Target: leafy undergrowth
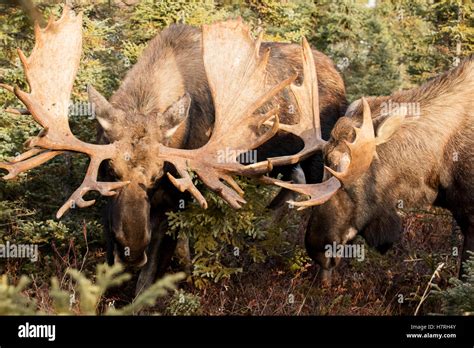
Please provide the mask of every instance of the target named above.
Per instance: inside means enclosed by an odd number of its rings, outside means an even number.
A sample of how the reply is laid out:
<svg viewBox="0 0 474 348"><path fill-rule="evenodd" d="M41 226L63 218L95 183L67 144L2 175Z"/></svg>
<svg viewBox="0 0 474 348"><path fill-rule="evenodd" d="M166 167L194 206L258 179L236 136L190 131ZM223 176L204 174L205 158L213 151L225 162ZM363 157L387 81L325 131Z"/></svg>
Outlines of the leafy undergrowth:
<svg viewBox="0 0 474 348"><path fill-rule="evenodd" d="M413 315L417 308L432 276L439 264L445 264L433 282L441 289L450 288L449 279L457 276L459 264L459 257L453 255L453 248L460 250L462 238L461 233L453 227L451 215L441 210L433 210L428 212L414 213L406 215L402 240L383 256L366 246L367 255L363 263L356 260L345 260L334 275L331 287L325 288L318 285L316 276L319 268L306 261L297 266L291 264L293 271L288 270L288 263L282 259L274 258L262 265L252 265L230 280L210 286L203 291L197 292L191 288L187 290L200 295L204 314L209 315ZM419 309L418 315L443 312L442 301L430 293ZM356 241L362 243L362 238Z"/></svg>
<svg viewBox="0 0 474 348"><path fill-rule="evenodd" d="M462 235L453 223L451 216L443 210L434 209L426 212L406 214L402 240L383 256L365 245L366 255L363 263L353 259L343 261L334 276L331 287L323 287L315 280L319 267L312 265L302 246L301 226L293 225L292 233L287 234L286 250L281 250L279 255L272 255L263 263L254 263L249 257L241 260L242 272L216 282L207 282L205 287L197 288L190 279L180 285L181 289L159 299L156 304L140 314L195 315L413 315L419 306L418 314L445 313L451 297L450 292L466 291L465 289L453 290L454 283L450 279L457 276L460 261L453 248L461 249ZM94 245L82 260L77 258L79 247L72 245L65 255L49 254L48 268L43 272L33 271L30 276L32 283L21 292L28 302L35 300L39 312L53 314L58 313L50 289L49 275L55 274L60 288L70 295L77 292L77 279L66 269L75 264L86 275L97 281L98 277L94 273L96 264L104 260L104 252ZM133 301L133 282L129 282L119 291L105 292L97 304L97 313L104 313L112 306L119 308ZM10 279L10 284L18 284L21 265L18 261L9 261L4 270ZM431 292L430 280L440 264L444 264L433 279L434 288L442 291L441 297ZM297 215L294 220L304 219L304 215ZM75 313L82 313L81 308L76 306ZM355 243L364 243L359 237ZM428 287L427 296L422 297ZM454 313L451 302L450 312ZM36 265L41 268L41 261Z"/></svg>
<svg viewBox="0 0 474 348"><path fill-rule="evenodd" d="M168 275L157 281L135 298L131 303L118 309L112 303L105 308L101 308L100 304L107 290L121 285L132 277L129 273L123 273L123 267L118 264L111 266L100 264L96 268L96 273L92 280L87 278L83 273L75 269L68 269L66 273L71 281L72 291L68 291L61 286L63 282L56 277L51 277L51 284L46 298L49 305L42 309L38 305L38 299L30 296L25 292L31 280L26 276L22 276L16 285L9 283L7 275L1 275L0 280L0 315L30 315L37 314L42 315L46 314L67 315L95 315L99 314L110 315L131 315L139 313L148 307L154 306L158 298L165 296L168 292L176 289L176 283L185 278L183 273ZM44 303L44 297L41 302Z"/></svg>

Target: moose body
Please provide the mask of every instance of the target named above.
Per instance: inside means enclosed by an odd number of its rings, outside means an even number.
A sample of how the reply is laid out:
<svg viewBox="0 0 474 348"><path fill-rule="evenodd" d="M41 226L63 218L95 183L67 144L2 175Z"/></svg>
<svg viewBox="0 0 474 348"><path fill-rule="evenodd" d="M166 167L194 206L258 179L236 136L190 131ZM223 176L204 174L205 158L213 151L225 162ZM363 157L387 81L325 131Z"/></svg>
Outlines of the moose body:
<svg viewBox="0 0 474 348"><path fill-rule="evenodd" d="M466 260L468 250L474 250L474 59L470 57L460 65L415 89L397 92L390 96L367 98L375 131L376 154L367 170L354 181L343 186L326 203L314 207L305 240L308 253L322 268L321 275L323 280L330 281L331 272L341 259L334 257L325 257L325 246L334 242L344 244L354 238L358 233L362 234L369 244L384 252L401 237L402 223L396 208L412 209L422 208L432 204L449 209L460 227L464 235L464 243L462 261ZM340 118L331 132L331 137L324 150L325 163L330 168L339 171L357 158L350 158L346 142L353 143L355 136L354 128L360 126L364 109L362 101L358 100L349 106L345 116ZM401 107L389 113L387 107L393 105Z"/></svg>
<svg viewBox="0 0 474 348"><path fill-rule="evenodd" d="M96 191L105 196L113 196L107 209L108 262L118 258L130 266L141 268L137 291L145 287L166 269L176 246L176 240L166 234L167 225L166 212L182 208L190 194L204 208L208 207L206 199L195 185L190 172L195 173L202 183L236 209L244 205L243 191L233 177L237 175L259 177L277 167L301 162L306 174L304 181L315 182L322 177L322 158L314 155L319 146L311 140L311 134L329 136L329 130L345 109L346 103L343 82L330 60L316 50L317 64L313 60L310 45L303 39L303 50L294 44L262 43L262 35L257 39L252 38L249 28L239 19L202 26L202 30L183 25L174 25L163 31L151 42L109 102L91 86L87 88L101 129L100 144L87 143L75 137L69 126L68 108L82 53L82 16L65 6L60 20L50 20L44 29L35 24L35 45L30 55L18 51L30 92L2 83L0 87L16 95L42 129L38 135L30 138L26 144L27 151L8 161L0 162L0 168L9 171L3 179L11 179L65 152L84 153L91 159L82 182L58 211L56 217L61 218L69 209L90 207L95 201L84 198L89 191ZM248 165L241 163L241 156L257 149L259 162ZM236 155L222 162L218 152L231 150ZM98 181L100 169L108 180ZM319 71L320 84L318 89L315 69ZM313 118L321 111L322 122ZM312 99L311 108L305 103Z"/></svg>
<svg viewBox="0 0 474 348"><path fill-rule="evenodd" d="M130 183L111 199L107 211L109 263L113 260L112 251L129 265L142 267L138 288L146 287L155 277L164 273L176 248L176 239L166 234L167 227L166 212L181 209L189 196L178 191L163 174L175 170L165 163L156 177L149 175L148 169L157 163L150 142L161 142L176 148L195 149L204 145L212 133L214 121L214 107L204 67L201 49L201 30L185 25L171 25L151 41L136 64L127 74L121 85L108 102L91 88L90 99L95 106L98 121L102 126L102 141L109 142L128 137L133 145L128 161L114 161L107 166L108 175ZM318 71L320 103L323 136L327 137L338 117L344 113L346 106L345 92L343 82L330 59L314 49ZM267 68L269 83L275 83L297 72L301 75L301 46L282 43L261 43L260 53L270 48L270 56ZM257 149L258 161L271 157L295 153L303 146L298 137L282 131ZM286 89L259 110L265 111L278 105L280 123L297 124L299 116L294 99ZM322 155L316 155L301 163L308 183L319 182L322 177ZM278 168L274 170L282 173L288 179L291 175L291 170ZM276 200L283 201L284 194ZM187 119L180 116L188 113Z"/></svg>

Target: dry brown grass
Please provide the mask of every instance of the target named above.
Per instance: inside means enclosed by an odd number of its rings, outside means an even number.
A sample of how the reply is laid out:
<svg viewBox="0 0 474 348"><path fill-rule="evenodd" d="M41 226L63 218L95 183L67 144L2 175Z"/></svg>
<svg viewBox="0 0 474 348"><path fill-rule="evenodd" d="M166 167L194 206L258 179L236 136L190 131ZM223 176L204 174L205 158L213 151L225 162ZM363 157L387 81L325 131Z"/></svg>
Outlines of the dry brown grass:
<svg viewBox="0 0 474 348"><path fill-rule="evenodd" d="M447 287L449 278L457 275L460 259L452 255L453 246L461 250L462 234L453 226L452 217L445 210L432 209L424 212L408 213L404 219L403 239L383 256L366 246L366 256L363 262L352 259L343 261L334 275L332 286L328 288L321 287L316 280L318 267L308 263L297 271L290 271L287 260L283 257L272 257L262 264L254 264L245 259L243 273L200 290L189 284L181 284L186 291L200 296L203 315L282 315L286 316L303 315L413 315L430 278L440 262L446 263L439 276L434 282L442 288ZM73 290L72 280L64 274L68 267L82 268L86 273L92 274L96 264L104 261L105 257L103 250L96 247L90 249L86 258L78 258L75 245L71 244L69 248L61 253L52 246L48 263L38 262L29 274L33 281L25 294L36 299L40 310L46 313L52 313L51 299L48 294L51 275L58 276L63 289ZM109 292L101 304L101 308L112 302L117 306L133 301L133 283L129 283L126 287ZM22 272L19 261L9 261L2 267L15 283ZM440 303L429 295L419 311L421 315L440 311ZM302 235L294 233L290 239L294 247L302 248ZM170 298L160 301L154 309L163 313ZM399 303L399 295L403 295L404 301ZM360 237L357 242L364 243Z"/></svg>
<svg viewBox="0 0 474 348"><path fill-rule="evenodd" d="M273 259L262 265L252 265L240 275L229 281L211 286L201 293L188 288L202 297L202 306L206 315L413 315L430 278L439 263L445 263L439 278L434 281L442 288L446 287L448 279L457 275L459 264L458 258L452 255L452 248L456 247L460 250L462 237L459 231L453 228L452 218L445 210L433 209L426 212L410 213L404 219L404 232L401 242L383 256L366 246L367 255L363 263L356 260L345 260L336 271L331 288L322 288L316 281L317 266L308 266L306 272L292 273L281 260ZM420 314L439 312L441 304L431 297L422 305ZM399 295L403 295L403 302L399 303ZM293 303L289 303L290 295L294 298Z"/></svg>

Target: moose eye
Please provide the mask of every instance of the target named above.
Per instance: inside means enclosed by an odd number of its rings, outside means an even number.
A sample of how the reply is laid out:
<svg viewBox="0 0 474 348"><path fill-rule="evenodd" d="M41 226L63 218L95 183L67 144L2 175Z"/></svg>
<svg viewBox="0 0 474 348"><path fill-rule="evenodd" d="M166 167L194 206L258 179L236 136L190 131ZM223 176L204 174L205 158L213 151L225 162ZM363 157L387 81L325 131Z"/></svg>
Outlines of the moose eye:
<svg viewBox="0 0 474 348"><path fill-rule="evenodd" d="M326 164L331 168L339 172L343 172L348 166L350 162L350 156L349 154L345 152L341 152L336 150L337 151L333 151L328 154L326 160Z"/></svg>
<svg viewBox="0 0 474 348"><path fill-rule="evenodd" d="M343 153L337 166L337 171L342 172L344 172L349 165L350 163L350 155L347 153Z"/></svg>

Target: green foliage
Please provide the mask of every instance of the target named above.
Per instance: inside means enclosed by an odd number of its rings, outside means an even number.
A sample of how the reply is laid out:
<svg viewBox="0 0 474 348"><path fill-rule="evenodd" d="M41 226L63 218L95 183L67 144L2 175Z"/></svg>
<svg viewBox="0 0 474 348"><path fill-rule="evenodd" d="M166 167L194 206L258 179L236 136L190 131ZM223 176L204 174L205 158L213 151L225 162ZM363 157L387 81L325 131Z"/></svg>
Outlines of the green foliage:
<svg viewBox="0 0 474 348"><path fill-rule="evenodd" d="M296 273L300 272L301 273L305 272L307 268L312 262L311 258L307 255L306 251L298 247L292 257L290 257L288 261L290 270Z"/></svg>
<svg viewBox="0 0 474 348"><path fill-rule="evenodd" d="M349 100L353 100L363 95L386 95L399 88L409 88L452 67L458 60L472 53L473 9L472 3L452 0L432 2L422 0L414 1L405 0L380 2L375 8L368 8L365 3L348 0L339 1L321 0L318 5L315 17L315 30L310 37L317 47L334 59L343 74ZM456 52L456 44L460 43L461 52Z"/></svg>
<svg viewBox="0 0 474 348"><path fill-rule="evenodd" d="M176 283L185 278L185 273L178 273L171 275L167 275L153 284L142 292L132 303L120 309L111 309L105 314L116 315L130 315L135 314L148 307L152 307L156 302L157 298L165 296L169 291L176 290Z"/></svg>
<svg viewBox="0 0 474 348"><path fill-rule="evenodd" d="M292 1L284 2L269 0L260 1L258 0L251 0L246 3L242 3L238 9L239 15L242 15L245 21L265 31L264 40L273 41L300 42L303 36L309 36L311 32L313 24L313 15L316 9L316 4L312 1Z"/></svg>
<svg viewBox="0 0 474 348"><path fill-rule="evenodd" d="M16 286L9 284L7 275L2 275L0 278L0 315L30 315L35 313L34 302L30 299L28 297L22 296L22 292L28 285L30 281L26 276L22 276L18 282Z"/></svg>
<svg viewBox="0 0 474 348"><path fill-rule="evenodd" d="M386 17L379 14L379 9L368 8L354 1L346 0L337 2L331 1L322 1L316 15L315 33L313 35L313 40L318 48L327 53L334 59L337 65L342 71L346 86L349 100L352 100L362 95L380 95L389 94L401 84L398 63L399 54L391 31L390 20Z"/></svg>
<svg viewBox="0 0 474 348"><path fill-rule="evenodd" d="M123 267L119 264L112 266L100 263L96 268L96 273L92 281L85 274L75 269L71 269L67 272L75 283L72 292L61 289L58 277L52 277L49 295L54 313L60 315L97 315L99 304L104 294L109 289L121 285L130 279L131 275L123 272ZM9 284L7 275L1 275L0 280L0 315L21 315L44 314L37 307L36 301L24 293L30 281L27 276L22 276L16 285ZM103 314L108 315L128 315L135 314L144 309L155 305L158 298L165 296L168 292L176 289L176 283L185 278L183 273L168 275L159 280L135 299L131 304L119 309L108 307ZM78 299L74 298L78 293Z"/></svg>
<svg viewBox="0 0 474 348"><path fill-rule="evenodd" d="M129 36L134 38L133 42L145 44L156 35L159 29L163 29L173 23L185 23L191 25L200 25L226 19L229 14L225 9L219 9L213 1L198 2L192 1L165 1L143 0L138 3L134 8L130 20L126 26Z"/></svg>
<svg viewBox="0 0 474 348"><path fill-rule="evenodd" d="M471 256L464 264L464 266L466 273L462 279L455 278L451 278L449 282L453 286L445 290L438 289L433 291L436 296L442 301L442 313L448 315L474 315L474 253L470 252Z"/></svg>
<svg viewBox="0 0 474 348"><path fill-rule="evenodd" d="M222 279L228 279L231 275L242 272L245 260L255 263L264 262L268 256L276 256L285 246L283 233L289 225L272 223L272 216L268 214L265 208L276 189L261 186L257 186L246 180L240 180L239 184L246 193L247 203L238 212L231 208L221 199L208 191L203 190L210 207L206 210L201 209L197 203L192 203L187 209L177 212L168 213L170 233L184 234L191 240L194 268L193 273L195 286L202 288L211 280L216 282Z"/></svg>
<svg viewBox="0 0 474 348"><path fill-rule="evenodd" d="M96 283L94 284L79 271L77 270L69 270L68 273L76 282L76 291L80 294L79 307L81 313L90 315L95 314L98 303L101 297L108 288L120 285L132 277L128 274L121 274L123 269L119 263L111 267L106 264L97 265L96 276Z"/></svg>
<svg viewBox="0 0 474 348"><path fill-rule="evenodd" d="M181 289L175 292L168 306L166 314L174 316L184 316L201 315L202 313L200 297L194 294L188 293Z"/></svg>

